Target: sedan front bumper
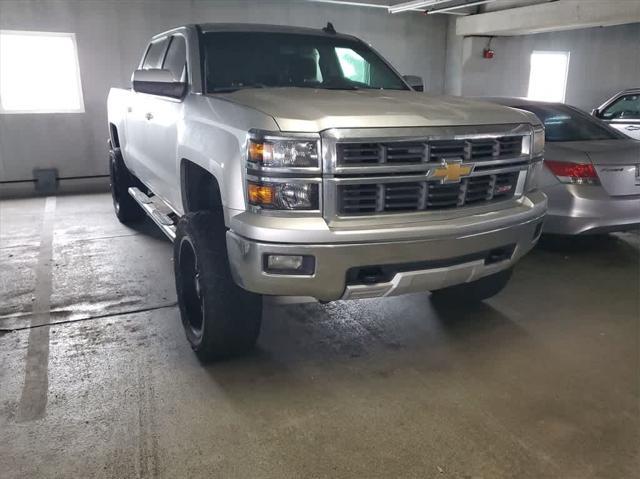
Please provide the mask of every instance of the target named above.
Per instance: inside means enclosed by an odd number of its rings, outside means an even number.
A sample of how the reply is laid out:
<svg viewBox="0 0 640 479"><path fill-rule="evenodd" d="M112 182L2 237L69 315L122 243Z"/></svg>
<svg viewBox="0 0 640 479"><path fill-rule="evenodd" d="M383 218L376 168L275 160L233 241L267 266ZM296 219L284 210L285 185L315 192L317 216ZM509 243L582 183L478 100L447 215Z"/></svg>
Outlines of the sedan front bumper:
<svg viewBox="0 0 640 479"><path fill-rule="evenodd" d="M261 294L285 296L309 296L322 301L394 295L438 289L475 280L510 267L531 249L538 240L546 207L546 197L540 191L528 195L523 202L494 216L480 215L456 222L445 229L443 224L431 225L414 225L421 237L417 238L405 231L411 239L380 238L376 240L355 242L281 243L248 238L231 229L227 233L227 248L233 277L237 284L247 290ZM315 257L315 269L312 275L277 274L265 272L265 255L301 255ZM265 227L264 218L260 218L261 229ZM307 231L307 241L314 235ZM372 282L371 271L376 272Z"/></svg>

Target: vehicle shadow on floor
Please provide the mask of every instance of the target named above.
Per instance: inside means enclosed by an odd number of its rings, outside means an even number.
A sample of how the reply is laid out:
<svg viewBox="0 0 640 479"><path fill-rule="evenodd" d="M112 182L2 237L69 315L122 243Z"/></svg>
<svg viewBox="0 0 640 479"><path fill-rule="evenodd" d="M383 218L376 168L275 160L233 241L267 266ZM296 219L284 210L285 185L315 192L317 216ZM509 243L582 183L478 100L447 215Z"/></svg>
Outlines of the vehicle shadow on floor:
<svg viewBox="0 0 640 479"><path fill-rule="evenodd" d="M158 227L151 219L146 216L144 216L141 221L136 222L126 225L130 228L142 235L153 238L157 240L164 240L170 243L171 242L162 232Z"/></svg>
<svg viewBox="0 0 640 479"><path fill-rule="evenodd" d="M203 365L210 378L231 397L241 399L248 385L270 381L280 385L284 379L290 392L299 381L301 393L308 381L308 373L319 376L386 374L390 371L412 370L429 371L440 371L454 368L457 362L473 361L490 340L494 350L530 341L528 333L520 326L489 304L436 306L431 303L428 292L401 297L370 300L342 301L325 305L314 303L269 307L264 312L263 330L256 350L250 355L221 362Z"/></svg>
<svg viewBox="0 0 640 479"><path fill-rule="evenodd" d="M566 253L585 254L600 253L604 251L609 251L630 252L638 255L637 245L640 244L640 230L628 233L576 236L546 235L542 236L538 244L538 248L546 251L558 253Z"/></svg>

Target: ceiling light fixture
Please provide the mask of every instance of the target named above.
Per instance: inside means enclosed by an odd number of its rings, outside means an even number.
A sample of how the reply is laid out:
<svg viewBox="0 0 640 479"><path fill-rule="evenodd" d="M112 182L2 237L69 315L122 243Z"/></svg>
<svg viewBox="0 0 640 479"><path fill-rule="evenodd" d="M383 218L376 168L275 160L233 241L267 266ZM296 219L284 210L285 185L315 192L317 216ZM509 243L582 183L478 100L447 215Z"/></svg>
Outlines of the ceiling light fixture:
<svg viewBox="0 0 640 479"><path fill-rule="evenodd" d="M388 7L389 12L394 14L413 10L423 10L428 7L436 5L442 3L449 2L452 0L414 0L410 1L401 3L394 5Z"/></svg>
<svg viewBox="0 0 640 479"><path fill-rule="evenodd" d="M473 2L456 5L452 6L428 10L426 13L429 14L448 13L457 14L451 11L467 7L471 7L492 2L496 0L478 0Z"/></svg>
<svg viewBox="0 0 640 479"><path fill-rule="evenodd" d="M322 3L340 5L355 6L362 7L381 8L386 9L390 8L387 5L374 3L354 1L332 0L310 0L317 3Z"/></svg>

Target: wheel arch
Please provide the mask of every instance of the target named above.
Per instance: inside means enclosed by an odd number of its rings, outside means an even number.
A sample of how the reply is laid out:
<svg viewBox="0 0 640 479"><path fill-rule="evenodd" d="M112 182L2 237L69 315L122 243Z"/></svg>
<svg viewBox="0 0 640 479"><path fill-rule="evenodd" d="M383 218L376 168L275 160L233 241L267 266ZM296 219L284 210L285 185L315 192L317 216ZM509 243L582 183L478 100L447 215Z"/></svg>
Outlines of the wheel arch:
<svg viewBox="0 0 640 479"><path fill-rule="evenodd" d="M222 194L218 180L213 174L194 162L186 158L182 158L180 162L180 176L181 196L184 214L200 211L210 211L223 212L223 201Z"/></svg>
<svg viewBox="0 0 640 479"><path fill-rule="evenodd" d="M120 148L120 140L118 131L117 126L113 123L109 123L109 130L110 140L112 148Z"/></svg>

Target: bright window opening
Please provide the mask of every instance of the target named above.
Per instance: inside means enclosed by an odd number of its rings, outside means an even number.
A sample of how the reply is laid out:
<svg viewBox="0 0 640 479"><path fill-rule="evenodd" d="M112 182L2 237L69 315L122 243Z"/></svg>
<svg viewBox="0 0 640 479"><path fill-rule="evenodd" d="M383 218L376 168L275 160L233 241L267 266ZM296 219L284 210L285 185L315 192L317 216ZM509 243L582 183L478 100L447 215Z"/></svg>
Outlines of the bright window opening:
<svg viewBox="0 0 640 479"><path fill-rule="evenodd" d="M534 51L531 56L531 64L528 93L527 97L532 100L554 102L564 102L565 98L570 52Z"/></svg>
<svg viewBox="0 0 640 479"><path fill-rule="evenodd" d="M335 50L345 78L361 83L369 84L370 80L370 64L360 55L351 49L347 48L336 47Z"/></svg>
<svg viewBox="0 0 640 479"><path fill-rule="evenodd" d="M75 35L71 33L31 32L0 30L0 113L67 113L84 112L84 107Z"/></svg>

